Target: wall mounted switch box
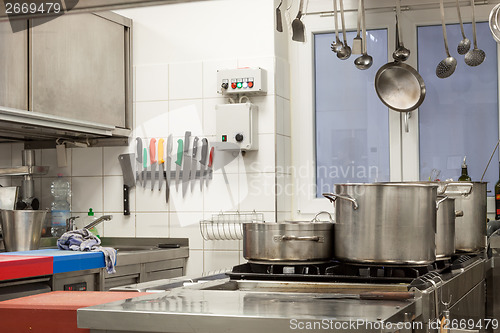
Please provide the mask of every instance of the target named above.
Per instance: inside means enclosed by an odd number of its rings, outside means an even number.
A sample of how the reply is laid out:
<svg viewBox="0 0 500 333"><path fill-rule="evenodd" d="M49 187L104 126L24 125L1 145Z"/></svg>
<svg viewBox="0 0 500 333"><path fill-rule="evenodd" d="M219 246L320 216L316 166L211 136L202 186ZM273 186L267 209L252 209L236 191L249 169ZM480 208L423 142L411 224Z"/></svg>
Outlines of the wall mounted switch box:
<svg viewBox="0 0 500 333"><path fill-rule="evenodd" d="M267 92L267 71L261 68L241 68L237 69L217 70L217 85L219 94L265 95Z"/></svg>
<svg viewBox="0 0 500 333"><path fill-rule="evenodd" d="M245 151L258 149L258 133L257 129L258 119L258 108L256 105L249 103L235 103L233 104L226 104L216 105L216 125L217 141L224 143L224 142L228 143L226 146L228 151L229 150L239 149ZM220 147L224 150L224 144Z"/></svg>

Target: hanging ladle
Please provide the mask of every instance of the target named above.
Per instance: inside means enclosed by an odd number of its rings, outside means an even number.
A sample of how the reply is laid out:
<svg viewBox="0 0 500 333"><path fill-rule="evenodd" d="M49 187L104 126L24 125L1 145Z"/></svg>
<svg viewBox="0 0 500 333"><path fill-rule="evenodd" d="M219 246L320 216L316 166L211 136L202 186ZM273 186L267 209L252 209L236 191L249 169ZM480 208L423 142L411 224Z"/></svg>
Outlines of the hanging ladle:
<svg viewBox="0 0 500 333"><path fill-rule="evenodd" d="M474 48L465 54L465 63L470 66L477 66L481 64L484 60L485 58L485 52L482 50L477 48L476 24L475 19L475 9L474 0L471 0L472 14L473 39L474 41Z"/></svg>
<svg viewBox="0 0 500 333"><path fill-rule="evenodd" d="M344 11L343 0L339 0L340 3L341 19L343 34L343 43L341 48L337 52L337 57L342 60L345 60L349 58L351 54L351 48L348 46L347 41L345 25Z"/></svg>
<svg viewBox="0 0 500 333"><path fill-rule="evenodd" d="M400 0L396 0L396 48L392 55L395 60L404 62L405 61L409 58L410 54L410 50L404 47L401 29L399 25L399 20L401 13L400 4Z"/></svg>
<svg viewBox="0 0 500 333"><path fill-rule="evenodd" d="M469 51L471 44L471 42L465 35L463 24L461 16L459 1L457 0L456 0L456 4L459 21L462 35L463 39L460 41L458 46L457 47L457 51L460 55L464 55L465 54Z"/></svg>
<svg viewBox="0 0 500 333"><path fill-rule="evenodd" d="M443 59L436 67L436 74L438 78L446 78L452 75L456 69L457 63L456 59L450 55L448 45L447 35L444 14L444 7L443 0L440 0L440 6L442 26L444 42L447 58Z"/></svg>
<svg viewBox="0 0 500 333"><path fill-rule="evenodd" d="M283 2L283 0L281 0L277 8L276 9L276 30L279 32L283 32L282 16L280 8Z"/></svg>
<svg viewBox="0 0 500 333"><path fill-rule="evenodd" d="M362 52L363 52L361 56L355 59L354 63L357 69L364 70L370 68L373 63L373 59L371 56L367 54L367 41L366 28L365 15L364 0L361 0L362 26Z"/></svg>
<svg viewBox="0 0 500 333"><path fill-rule="evenodd" d="M335 29L335 41L331 44L331 48L334 53L337 53L342 48L342 44L339 38L338 23L337 5L337 1L335 0L333 0L334 11Z"/></svg>

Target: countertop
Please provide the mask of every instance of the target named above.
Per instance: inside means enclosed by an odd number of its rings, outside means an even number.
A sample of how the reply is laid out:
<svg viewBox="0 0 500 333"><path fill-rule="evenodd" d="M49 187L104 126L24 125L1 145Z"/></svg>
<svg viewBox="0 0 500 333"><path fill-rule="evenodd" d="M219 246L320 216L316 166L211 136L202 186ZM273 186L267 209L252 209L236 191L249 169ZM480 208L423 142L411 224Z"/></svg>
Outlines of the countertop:
<svg viewBox="0 0 500 333"><path fill-rule="evenodd" d="M315 331L327 329L349 332L356 331L362 332L375 331L366 325L378 325L381 321L398 323L405 322L404 314L413 315L417 313L417 300L399 301L374 301L350 299L320 299L330 294L306 293L285 293L261 292L237 290L229 291L216 290L217 286L228 281L223 279L192 286L174 289L170 291L143 296L125 301L120 301L78 309L78 327L100 330L112 330L132 332L233 332L241 333L297 331L301 325L325 325ZM337 326L358 322L359 327Z"/></svg>

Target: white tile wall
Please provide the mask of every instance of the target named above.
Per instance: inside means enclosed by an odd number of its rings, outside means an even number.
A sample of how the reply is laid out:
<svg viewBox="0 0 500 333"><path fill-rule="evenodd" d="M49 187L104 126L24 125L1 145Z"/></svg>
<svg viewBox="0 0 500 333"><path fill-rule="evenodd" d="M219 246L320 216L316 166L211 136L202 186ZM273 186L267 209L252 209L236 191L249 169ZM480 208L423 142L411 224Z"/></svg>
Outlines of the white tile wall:
<svg viewBox="0 0 500 333"><path fill-rule="evenodd" d="M187 265L187 275L198 275L208 271L218 271L246 261L242 256L242 241L215 241L203 240L199 228L199 221L221 211L263 211L266 222L271 222L289 217L289 196L278 189L292 183L291 176L278 174L275 166L290 164L290 138L289 73L287 60L275 58L274 41L274 15L259 15L259 27L237 31L238 40L230 43L225 34L213 34L209 27L205 32L188 26L192 5L183 4L178 6L169 6L178 18L175 31L165 27L165 15L173 15L162 7L156 7L127 10L122 13L134 19L134 128L127 147L85 148L68 149L68 167L57 169L54 148L37 152L43 164L51 166L49 174L37 179L42 207L48 207L51 201L50 184L58 172L62 172L71 181L73 194L71 201L74 214L85 213L90 206L99 214L113 214L113 220L100 225L101 235L117 237L188 237L190 241L190 255ZM216 141L215 105L228 102L225 97L217 95L216 70L248 66L264 68L267 72L268 93L264 96L250 96L250 100L259 107L258 133L260 150L247 152L246 156L232 156L227 152L216 151L213 177L200 192L199 183L183 197L180 186L177 192L172 178L170 202L165 203L165 189L151 191L149 181L145 189L139 186L130 191L131 216L123 216L123 183L122 174L117 158L120 153L135 152L135 137L142 137L144 147L148 147L150 138L166 138L170 134L174 134L174 161L178 138L183 138L185 130L190 130L193 136L207 137L211 143ZM239 0L238 5L233 1L223 0L199 5L219 8L224 13L246 6L248 13L273 13L273 3L266 0L253 0L251 5ZM20 165L22 144L0 144L0 166ZM178 30L196 34L196 39L178 38ZM197 24L202 26L205 19L203 15L196 18Z"/></svg>
<svg viewBox="0 0 500 333"><path fill-rule="evenodd" d="M136 87L135 91L136 101L163 101L169 99L169 69L168 64L153 64L151 65L139 65L135 67L135 77Z"/></svg>

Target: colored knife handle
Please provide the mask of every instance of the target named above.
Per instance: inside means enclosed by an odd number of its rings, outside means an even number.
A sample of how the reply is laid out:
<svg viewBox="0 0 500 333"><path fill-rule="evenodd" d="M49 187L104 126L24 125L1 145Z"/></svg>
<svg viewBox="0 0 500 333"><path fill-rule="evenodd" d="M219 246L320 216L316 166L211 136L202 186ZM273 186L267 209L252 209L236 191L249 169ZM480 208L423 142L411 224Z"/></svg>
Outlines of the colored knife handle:
<svg viewBox="0 0 500 333"><path fill-rule="evenodd" d="M161 164L165 162L164 157L164 140L162 137L158 142L158 158L159 164Z"/></svg>
<svg viewBox="0 0 500 333"><path fill-rule="evenodd" d="M130 215L129 200L129 186L124 184L123 188L124 208L124 215Z"/></svg>
<svg viewBox="0 0 500 333"><path fill-rule="evenodd" d="M142 147L142 139L138 137L136 139L136 158L137 162L142 163L143 159L142 152L143 148Z"/></svg>
<svg viewBox="0 0 500 333"><path fill-rule="evenodd" d="M178 142L177 159L175 162L177 165L181 166L182 162L183 148L183 141L184 140L180 139L176 142Z"/></svg>
<svg viewBox="0 0 500 333"><path fill-rule="evenodd" d="M209 160L208 167L212 167L213 163L214 147L211 147L209 158Z"/></svg>
<svg viewBox="0 0 500 333"><path fill-rule="evenodd" d="M153 137L150 141L150 147L149 145L150 153L150 160L151 164L155 163L156 161L156 139L154 138Z"/></svg>
<svg viewBox="0 0 500 333"><path fill-rule="evenodd" d="M187 156L189 150L189 146L191 134L190 130L185 132L184 147L184 152Z"/></svg>
<svg viewBox="0 0 500 333"><path fill-rule="evenodd" d="M208 145L208 139L204 138L203 137L202 142L201 157L200 162L202 165L206 165L207 161Z"/></svg>
<svg viewBox="0 0 500 333"><path fill-rule="evenodd" d="M195 159L197 155L198 146L199 138L196 136L193 141L193 145L192 154L193 159Z"/></svg>
<svg viewBox="0 0 500 333"><path fill-rule="evenodd" d="M147 168L147 148L144 148L143 151L143 168Z"/></svg>

